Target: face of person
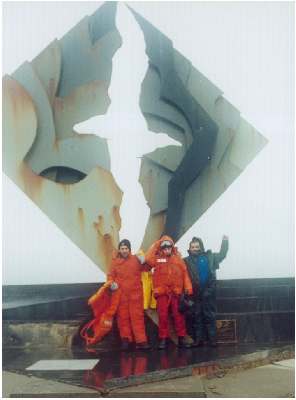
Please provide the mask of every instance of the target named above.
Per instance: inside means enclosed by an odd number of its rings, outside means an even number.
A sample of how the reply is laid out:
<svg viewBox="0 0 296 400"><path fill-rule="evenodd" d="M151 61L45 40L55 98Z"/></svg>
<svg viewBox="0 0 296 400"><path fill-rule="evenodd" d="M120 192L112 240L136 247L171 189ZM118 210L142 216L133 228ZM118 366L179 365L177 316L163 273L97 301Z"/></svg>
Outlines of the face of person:
<svg viewBox="0 0 296 400"><path fill-rule="evenodd" d="M130 252L129 248L127 246L123 245L121 247L120 245L119 251L120 255L124 258L127 258L129 256Z"/></svg>
<svg viewBox="0 0 296 400"><path fill-rule="evenodd" d="M165 257L166 256L170 256L172 253L172 247L164 247L162 250L162 251Z"/></svg>
<svg viewBox="0 0 296 400"><path fill-rule="evenodd" d="M190 253L194 255L195 254L199 254L197 253L201 250L199 242L192 242L190 245L189 252L190 250Z"/></svg>

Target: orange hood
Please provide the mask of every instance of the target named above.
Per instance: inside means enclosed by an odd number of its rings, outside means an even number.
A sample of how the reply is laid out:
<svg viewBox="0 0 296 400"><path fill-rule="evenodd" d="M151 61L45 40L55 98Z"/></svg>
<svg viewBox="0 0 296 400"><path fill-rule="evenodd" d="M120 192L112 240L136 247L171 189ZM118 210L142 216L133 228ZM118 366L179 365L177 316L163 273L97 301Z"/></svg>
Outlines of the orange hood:
<svg viewBox="0 0 296 400"><path fill-rule="evenodd" d="M172 244L173 248L172 251L172 255L177 255L178 253L177 247L176 249L173 239L170 236L164 235L157 241L157 252L160 253L162 251L160 246L163 241L168 241Z"/></svg>

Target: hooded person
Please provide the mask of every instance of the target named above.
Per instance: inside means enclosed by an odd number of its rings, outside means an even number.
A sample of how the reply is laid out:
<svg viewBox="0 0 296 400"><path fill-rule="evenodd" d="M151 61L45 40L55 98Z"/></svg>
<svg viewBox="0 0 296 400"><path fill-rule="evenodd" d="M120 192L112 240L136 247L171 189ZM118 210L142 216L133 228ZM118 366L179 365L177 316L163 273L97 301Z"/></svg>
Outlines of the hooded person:
<svg viewBox="0 0 296 400"><path fill-rule="evenodd" d="M201 346L205 340L207 335L210 346L216 347L217 343L216 338L216 270L219 269L219 264L223 261L227 254L229 245L227 236L223 236L220 252L215 254L210 250L205 251L201 238L193 237L189 245L189 256L184 259L188 269L193 289L193 297L194 303L192 319L192 328L194 341L193 346Z"/></svg>
<svg viewBox="0 0 296 400"><path fill-rule="evenodd" d="M179 254L172 239L168 236L163 236L160 240L156 241L149 249L145 256L145 261L152 269L153 294L156 300L157 306L157 311L159 319L159 349L164 349L167 345L167 340L169 336L168 324L169 310L171 309L174 321L175 329L178 336L178 343L179 347L190 347L186 340L185 336L187 335L184 315L179 312L179 304L181 295L184 291L188 294L192 294L192 285L188 274L186 265Z"/></svg>
<svg viewBox="0 0 296 400"><path fill-rule="evenodd" d="M141 273L150 269L149 267L144 265L144 261L142 257L131 254L131 244L126 238L119 243L118 251L114 256L112 260L109 272L107 275L107 281L112 291L120 290L121 294L119 304L117 310L117 322L122 343L121 350L128 350L131 343L135 341L137 349L148 350L150 347L147 342L147 338L145 330L144 318L143 295L143 290L141 278Z"/></svg>

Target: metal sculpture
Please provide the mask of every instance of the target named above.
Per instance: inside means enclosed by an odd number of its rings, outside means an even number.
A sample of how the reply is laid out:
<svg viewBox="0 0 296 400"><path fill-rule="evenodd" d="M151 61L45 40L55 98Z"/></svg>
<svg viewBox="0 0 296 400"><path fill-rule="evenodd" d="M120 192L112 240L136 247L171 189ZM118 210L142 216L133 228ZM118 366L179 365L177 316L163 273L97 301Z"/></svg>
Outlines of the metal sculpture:
<svg viewBox="0 0 296 400"><path fill-rule="evenodd" d="M104 271L109 263L113 250L117 245L121 223L119 211L121 203L122 193L110 172L110 161L106 141L94 135L79 135L72 129L75 124L91 116L105 113L110 103L108 92L112 68L112 57L121 44L121 38L115 26L116 4L107 2L90 17L85 17L69 32L60 40L55 40L30 63L26 62L11 75L3 78L3 167L5 172L53 222Z"/></svg>
<svg viewBox="0 0 296 400"><path fill-rule="evenodd" d="M182 147L170 146L145 155L142 162L140 179L151 212L142 247L146 248L163 233L169 234L176 242L216 200L231 184L267 143L266 139L241 117L238 110L225 99L222 92L195 68L173 46L172 41L136 12L132 10L144 34L146 45L146 52L149 58L149 66L142 87L140 105L150 130L154 132L164 132L181 143Z"/></svg>
<svg viewBox="0 0 296 400"><path fill-rule="evenodd" d="M108 91L112 73L112 57L121 44L120 35L115 25L116 3L106 2L90 17L85 17L60 40L55 40L30 63L25 61L12 75L3 77L3 170L55 224L103 270L107 269L113 249L117 247L121 225L120 212L122 193L110 171L110 159L106 140L93 135L80 135L75 132L74 125L96 115L105 114L110 103ZM144 250L164 232L178 240L227 188L266 144L266 140L240 116L239 112L222 96L222 92L197 70L173 46L171 40L164 35L136 12L131 10L144 34L149 65L142 87L140 106L149 128L153 133L164 132L180 142L183 146L171 146L153 151L143 157L139 179L151 212L142 245Z"/></svg>

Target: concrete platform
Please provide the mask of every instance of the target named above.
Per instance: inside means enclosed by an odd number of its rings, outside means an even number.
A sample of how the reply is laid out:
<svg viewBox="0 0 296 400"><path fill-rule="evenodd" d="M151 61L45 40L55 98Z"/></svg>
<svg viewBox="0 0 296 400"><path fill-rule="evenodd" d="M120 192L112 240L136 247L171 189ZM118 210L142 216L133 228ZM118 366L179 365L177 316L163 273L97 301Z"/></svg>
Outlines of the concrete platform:
<svg viewBox="0 0 296 400"><path fill-rule="evenodd" d="M274 361L280 361L294 356L294 346L290 344L285 346L255 345L221 345L215 349L207 347L192 349L179 349L172 344L166 351L152 350L148 352L99 352L94 349L87 351L83 348L62 349L49 347L27 348L4 348L3 353L3 370L5 371L48 380L95 390L105 396L113 390L136 385L165 381L171 379L196 376L212 375L220 371L227 371L235 367L251 367ZM48 369L34 369L34 364L40 365L40 361L44 365L51 365ZM87 363L90 367L85 367L86 362L81 362L81 369L76 369L79 364L79 360L92 361ZM61 359L66 367L61 370ZM70 367L74 362L75 368ZM283 365L278 368L284 369Z"/></svg>
<svg viewBox="0 0 296 400"><path fill-rule="evenodd" d="M295 398L295 359L290 359L260 367L255 368L242 371L236 371L232 370L225 374L215 374L208 377L202 376L194 376L172 379L156 383L151 383L133 386L126 388L113 390L108 393L103 393L83 387L76 386L60 383L55 381L42 379L34 377L30 377L8 372L3 372L3 397L29 397L34 398L41 397L94 398L102 396L116 398L149 398L161 397L168 398L197 398L201 397L218 398L231 398L235 397L244 398Z"/></svg>

